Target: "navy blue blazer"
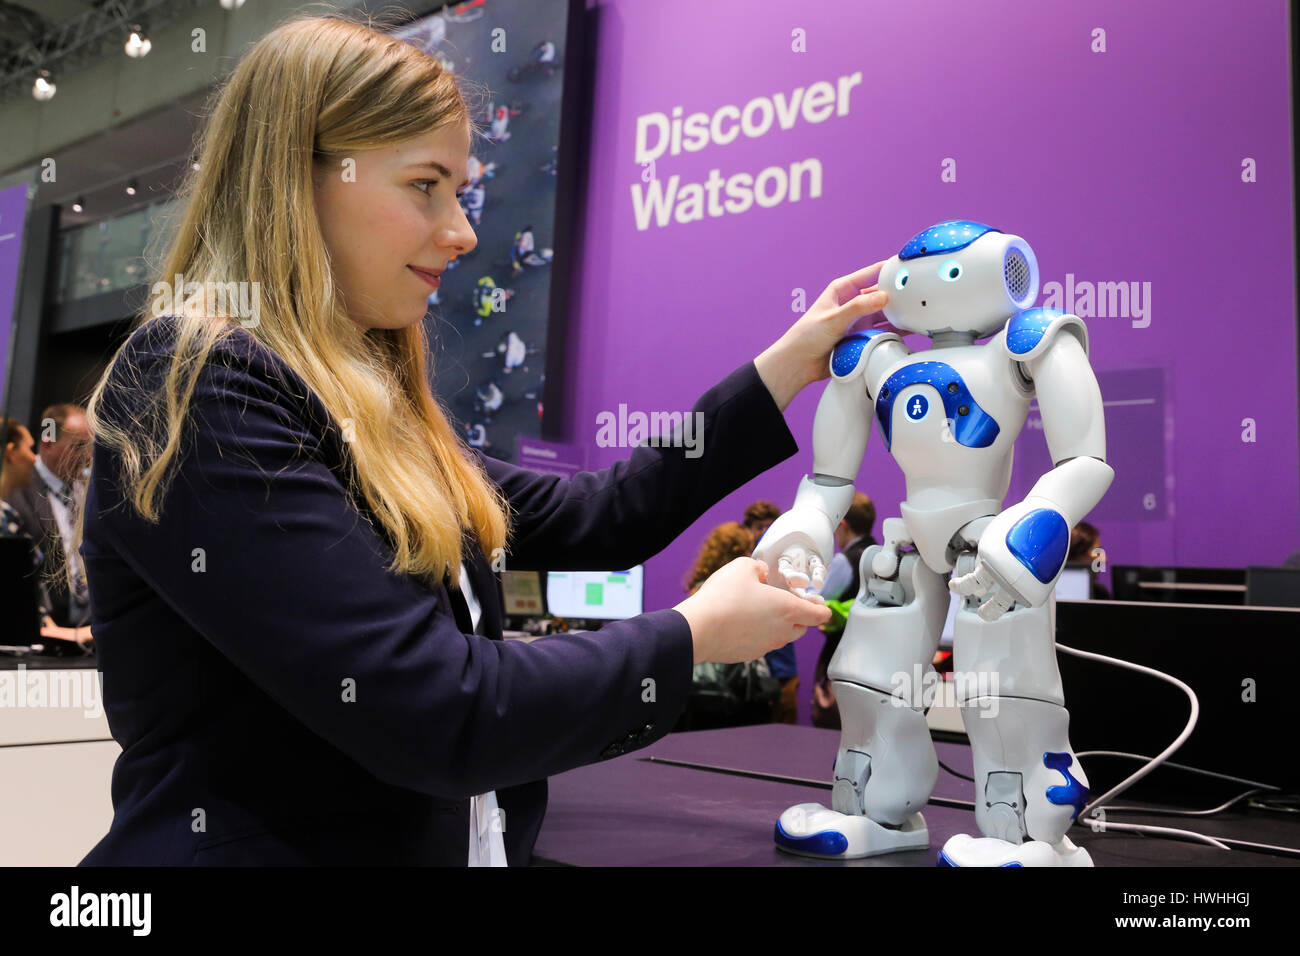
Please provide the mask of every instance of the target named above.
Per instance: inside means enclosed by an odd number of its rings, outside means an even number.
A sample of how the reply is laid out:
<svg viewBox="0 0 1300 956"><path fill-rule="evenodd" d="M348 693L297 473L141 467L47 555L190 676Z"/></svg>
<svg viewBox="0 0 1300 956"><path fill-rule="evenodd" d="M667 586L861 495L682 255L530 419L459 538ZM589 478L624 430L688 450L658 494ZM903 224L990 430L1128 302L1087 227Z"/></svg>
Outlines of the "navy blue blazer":
<svg viewBox="0 0 1300 956"><path fill-rule="evenodd" d="M504 814L504 841L510 865L527 865L545 812L547 776L643 747L668 733L685 705L694 657L687 619L673 609L653 611L591 633L555 635L532 643L503 641L501 585L472 535L464 548L487 636L473 635L467 604L448 576L436 590L414 576L387 572L391 546L345 487L343 438L318 397L282 360L242 329L215 350L199 377L179 465L156 526L136 516L118 494L116 453L96 442L83 545L107 721L122 751L112 774L113 823L81 865L154 864L467 864L470 796L495 789ZM505 562L510 569L622 569L648 560L723 497L799 449L751 361L705 393L694 408L704 413L703 455L690 459L683 448L639 446L623 462L565 480L482 457L517 514ZM146 387L125 389L115 371L103 395L101 415L130 417L161 374L175 325L168 317L137 329L125 346Z"/></svg>

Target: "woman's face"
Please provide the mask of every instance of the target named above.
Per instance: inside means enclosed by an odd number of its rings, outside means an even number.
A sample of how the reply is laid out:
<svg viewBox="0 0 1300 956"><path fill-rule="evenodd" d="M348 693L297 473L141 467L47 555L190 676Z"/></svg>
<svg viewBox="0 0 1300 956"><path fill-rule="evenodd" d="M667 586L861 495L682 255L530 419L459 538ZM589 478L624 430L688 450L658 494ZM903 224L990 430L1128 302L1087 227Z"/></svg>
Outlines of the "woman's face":
<svg viewBox="0 0 1300 956"><path fill-rule="evenodd" d="M30 484L34 475L36 458L33 436L25 427L19 426L14 433L12 443L3 450L3 472L9 479L14 489L23 488Z"/></svg>
<svg viewBox="0 0 1300 956"><path fill-rule="evenodd" d="M343 162L336 170L318 165L314 179L317 211L334 274L350 316L364 328L402 329L423 320L434 287L415 270L442 273L450 259L472 250L478 241L457 199L457 192L466 185L470 131L462 124L422 135L394 146L355 152L355 169Z"/></svg>

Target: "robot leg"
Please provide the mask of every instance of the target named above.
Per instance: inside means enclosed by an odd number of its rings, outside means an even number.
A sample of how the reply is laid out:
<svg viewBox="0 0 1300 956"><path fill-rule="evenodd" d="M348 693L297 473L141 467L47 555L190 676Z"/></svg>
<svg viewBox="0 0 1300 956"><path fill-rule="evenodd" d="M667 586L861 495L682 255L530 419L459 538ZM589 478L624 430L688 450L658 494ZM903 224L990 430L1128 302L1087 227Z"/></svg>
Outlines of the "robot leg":
<svg viewBox="0 0 1300 956"><path fill-rule="evenodd" d="M1092 866L1087 850L1076 847L1065 834L1086 803L1089 792L1085 775L1068 742L1068 722L1054 648L1055 600L1053 596L1038 609L1018 605L993 622L982 620L975 611L979 600L970 598L957 614L954 633L954 678L956 694L973 753L976 784L976 821L983 839L960 833L948 840L938 858L941 866Z"/></svg>
<svg viewBox="0 0 1300 956"><path fill-rule="evenodd" d="M903 555L892 580L869 576L872 560L880 546L865 551L861 566L864 584L851 608L842 639L828 669L840 711L842 732L835 765L831 810L812 802L787 809L778 821L775 834L777 845L792 852L824 857L855 858L928 846L928 832L919 810L927 802L937 777L937 761L925 716L938 681L931 663L946 615L948 601L945 577L932 571L913 553Z"/></svg>

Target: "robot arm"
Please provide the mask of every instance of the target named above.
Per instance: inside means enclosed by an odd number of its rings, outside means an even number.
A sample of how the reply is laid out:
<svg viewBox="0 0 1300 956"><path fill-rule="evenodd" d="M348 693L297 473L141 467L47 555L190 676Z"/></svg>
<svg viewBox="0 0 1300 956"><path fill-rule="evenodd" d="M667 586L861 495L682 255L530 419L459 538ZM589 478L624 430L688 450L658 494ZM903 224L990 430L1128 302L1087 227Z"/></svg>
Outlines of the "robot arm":
<svg viewBox="0 0 1300 956"><path fill-rule="evenodd" d="M1102 398L1083 343L1074 335L1058 335L1055 341L1029 364L1029 372L1035 384L1047 443L1055 467L1072 458L1089 457L1105 461L1105 431ZM1096 499L1084 509L1090 511Z"/></svg>
<svg viewBox="0 0 1300 956"><path fill-rule="evenodd" d="M1045 433L1054 468L1040 478L1026 498L1025 503L1036 502L1039 506L1056 508L1071 529L1097 504L1111 483L1115 472L1105 461L1105 430L1102 397L1084 347L1074 336L1062 335L1030 368L1034 379Z"/></svg>
<svg viewBox="0 0 1300 956"><path fill-rule="evenodd" d="M813 427L814 475L801 477L792 508L776 519L759 542L752 556L769 566L767 582L818 601L821 596L804 594L804 588L822 586L827 565L834 551L834 531L852 503L854 484L869 438L873 404L869 384L878 381L886 366L909 352L896 334L872 330L851 334L836 345L831 358L831 379L818 405Z"/></svg>
<svg viewBox="0 0 1300 956"><path fill-rule="evenodd" d="M1038 480L1024 500L994 518L979 536L978 559L974 570L949 582L953 592L988 597L978 611L984 620L994 620L1013 605L1040 606L1049 599L1068 553L1070 529L1096 505L1113 480L1114 471L1105 461L1104 412L1099 388L1087 356L1087 330L1076 316L1038 309L1014 317L1007 327L1006 345L1013 357L1027 367L1036 389L1045 433L1055 467Z"/></svg>

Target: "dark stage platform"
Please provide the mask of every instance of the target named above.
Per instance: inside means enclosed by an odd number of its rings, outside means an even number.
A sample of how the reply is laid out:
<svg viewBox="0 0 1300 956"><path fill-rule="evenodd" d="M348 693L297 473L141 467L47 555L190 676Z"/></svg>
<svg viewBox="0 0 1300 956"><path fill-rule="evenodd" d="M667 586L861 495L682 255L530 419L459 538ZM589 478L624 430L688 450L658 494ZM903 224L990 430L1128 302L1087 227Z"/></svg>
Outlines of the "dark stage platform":
<svg viewBox="0 0 1300 956"><path fill-rule="evenodd" d="M852 861L821 861L784 854L773 843L773 824L785 808L803 802L830 803L830 774L839 741L839 732L794 725L774 724L672 734L648 748L550 778L550 806L535 849L536 863L591 866L935 866L939 848L956 832L978 835L973 814L974 785L941 769L933 796L923 813L930 830L930 848ZM1209 818L1112 812L1108 822L1186 829L1230 840L1232 850L1111 829L1099 833L1079 824L1070 831L1071 840L1088 849L1098 867L1221 867L1300 866L1300 818L1242 806ZM972 775L970 747L963 743L935 742L940 761L960 773ZM1249 849L1247 842L1298 848L1291 857ZM1120 794L1118 804L1156 806ZM1193 807L1209 807L1223 801L1209 798Z"/></svg>

